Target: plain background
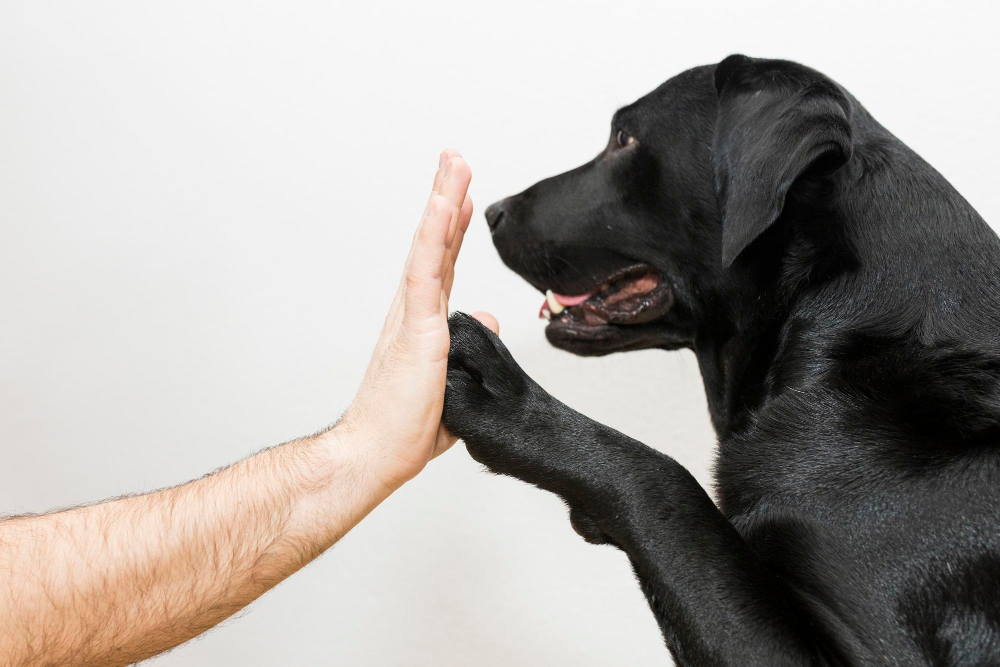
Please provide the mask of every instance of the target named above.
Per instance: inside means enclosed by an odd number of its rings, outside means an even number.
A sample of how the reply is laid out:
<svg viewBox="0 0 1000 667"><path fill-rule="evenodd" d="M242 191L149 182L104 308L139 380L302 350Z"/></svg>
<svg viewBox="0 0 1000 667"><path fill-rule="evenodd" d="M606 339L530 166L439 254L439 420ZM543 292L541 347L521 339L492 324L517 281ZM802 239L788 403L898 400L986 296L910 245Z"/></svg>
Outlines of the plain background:
<svg viewBox="0 0 1000 667"><path fill-rule="evenodd" d="M948 177L987 220L1000 221L996 16L989 4L851 3L525 3L136 2L2 1L0 9L0 513L38 511L179 483L272 444L322 428L349 404L370 354L441 150L456 145L474 167L472 194L478 209L462 255L452 308L492 310L514 355L540 383L569 404L676 457L708 486L714 444L697 367L689 353L644 352L585 361L547 347L536 314L542 297L499 263L481 217L486 204L587 160L604 147L612 112L679 71L735 53L796 59L823 71L849 88L874 115ZM239 618L151 663L163 667L223 665L664 665L670 661L624 556L612 548L588 546L573 533L560 500L520 483L484 474L459 445L390 499L324 557L262 598Z"/></svg>

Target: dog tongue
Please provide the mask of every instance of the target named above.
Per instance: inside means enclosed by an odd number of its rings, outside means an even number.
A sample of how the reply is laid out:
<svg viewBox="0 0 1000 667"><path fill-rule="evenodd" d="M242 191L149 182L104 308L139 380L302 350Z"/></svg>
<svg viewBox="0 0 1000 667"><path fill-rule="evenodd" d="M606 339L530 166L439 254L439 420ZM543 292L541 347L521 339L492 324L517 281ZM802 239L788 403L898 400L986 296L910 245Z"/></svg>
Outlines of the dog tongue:
<svg viewBox="0 0 1000 667"><path fill-rule="evenodd" d="M552 292L552 295L562 306L567 307L578 305L588 300L596 292L590 292L578 295L565 295ZM547 298L542 304L539 311L539 317L542 318L544 317L543 313L549 306Z"/></svg>
<svg viewBox="0 0 1000 667"><path fill-rule="evenodd" d="M569 307L577 305L584 302L593 296L594 292L589 292L584 294L572 296L559 294L553 292L553 295L558 302L564 306Z"/></svg>

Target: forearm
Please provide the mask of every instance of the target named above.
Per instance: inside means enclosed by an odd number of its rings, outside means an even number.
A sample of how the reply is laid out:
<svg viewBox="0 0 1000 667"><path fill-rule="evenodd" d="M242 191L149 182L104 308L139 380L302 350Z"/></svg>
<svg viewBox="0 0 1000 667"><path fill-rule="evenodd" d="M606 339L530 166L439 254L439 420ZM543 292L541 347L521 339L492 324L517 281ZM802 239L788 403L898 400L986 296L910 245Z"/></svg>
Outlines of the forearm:
<svg viewBox="0 0 1000 667"><path fill-rule="evenodd" d="M826 665L818 637L812 634L807 610L799 607L793 591L767 568L689 472L673 460L656 452L645 467L621 471L616 494L621 500L622 515L602 517L601 528L613 535L615 543L628 555L665 638L679 664L757 665L788 666Z"/></svg>
<svg viewBox="0 0 1000 667"><path fill-rule="evenodd" d="M789 591L763 564L693 476L675 460L615 430L586 417L553 399L546 409L550 426L543 430L547 443L532 445L546 454L561 453L534 483L563 497L577 514L576 521L595 528L629 557L653 613L679 665L820 665L819 648L808 634L809 623L803 611L795 608Z"/></svg>
<svg viewBox="0 0 1000 667"><path fill-rule="evenodd" d="M599 529L601 537L619 547L629 558L666 641L679 665L821 665L820 648L809 634L809 622L803 611L795 608L790 592L765 566L692 475L675 460L559 404L549 415L554 425L547 450L587 452L581 464L560 465L558 470L549 469L538 485L559 493L576 513L576 522Z"/></svg>
<svg viewBox="0 0 1000 667"><path fill-rule="evenodd" d="M77 664L122 666L167 650L224 620L330 547L388 495L456 441L440 424L449 340L447 314L455 262L473 210L467 191L472 173L456 151L443 152L431 194L405 265L404 273L358 394L339 426L326 433L273 448L209 476L175 488L44 516L19 517L0 522L0 667ZM497 331L492 315L485 318Z"/></svg>
<svg viewBox="0 0 1000 667"><path fill-rule="evenodd" d="M115 665L132 663L173 647L224 620L327 549L390 493L362 453L365 448L350 435L337 430L270 449L216 473L174 488L49 515L13 518L0 524L0 665L78 664Z"/></svg>

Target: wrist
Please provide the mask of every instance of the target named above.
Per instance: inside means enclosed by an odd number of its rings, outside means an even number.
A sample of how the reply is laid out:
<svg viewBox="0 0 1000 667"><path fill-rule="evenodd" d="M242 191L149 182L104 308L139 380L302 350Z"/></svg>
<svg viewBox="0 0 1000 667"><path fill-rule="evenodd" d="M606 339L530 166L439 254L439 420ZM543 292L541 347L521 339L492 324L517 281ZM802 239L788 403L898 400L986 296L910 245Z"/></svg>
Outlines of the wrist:
<svg viewBox="0 0 1000 667"><path fill-rule="evenodd" d="M291 473L289 496L294 499L287 526L292 533L310 535L322 542L321 550L327 548L347 532L387 497L394 489L384 483L375 471L362 434L336 426L318 434L289 443L288 469Z"/></svg>
<svg viewBox="0 0 1000 667"><path fill-rule="evenodd" d="M377 420L368 418L362 407L353 404L337 423L323 435L333 440L345 465L350 465L364 474L368 483L381 487L387 496L418 474L424 466L425 462L414 461L401 457L396 445L400 438Z"/></svg>
<svg viewBox="0 0 1000 667"><path fill-rule="evenodd" d="M386 498L414 475L402 470L387 456L383 434L346 415L332 427L314 437L326 460L326 467L329 471L327 481L339 487L350 486L357 497L371 498L377 504Z"/></svg>

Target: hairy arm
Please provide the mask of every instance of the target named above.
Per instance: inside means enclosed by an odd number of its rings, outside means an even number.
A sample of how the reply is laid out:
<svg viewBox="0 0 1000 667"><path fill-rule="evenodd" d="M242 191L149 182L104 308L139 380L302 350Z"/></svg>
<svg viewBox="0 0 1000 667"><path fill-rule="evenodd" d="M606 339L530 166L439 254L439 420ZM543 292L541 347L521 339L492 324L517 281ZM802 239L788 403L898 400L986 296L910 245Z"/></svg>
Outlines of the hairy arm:
<svg viewBox="0 0 1000 667"><path fill-rule="evenodd" d="M127 665L176 646L224 620L330 547L393 490L367 455L366 443L340 426L326 433L271 448L221 471L177 487L47 515L19 517L0 522L0 663L8 666L66 664Z"/></svg>
<svg viewBox="0 0 1000 667"><path fill-rule="evenodd" d="M473 210L466 193L472 176L468 166L454 150L442 154L430 199L414 238L404 272L358 394L339 423L329 431L269 449L221 471L181 486L48 515L19 517L0 522L0 665L19 667L68 664L123 665L144 659L184 642L230 616L327 549L392 492L456 442L440 423L445 388L449 337L447 314L455 262ZM477 316L496 332L496 320L484 313Z"/></svg>

